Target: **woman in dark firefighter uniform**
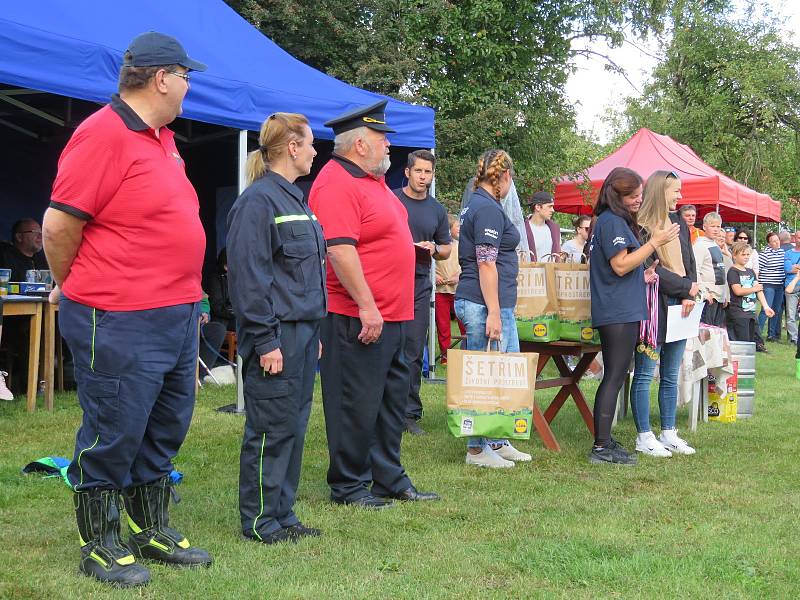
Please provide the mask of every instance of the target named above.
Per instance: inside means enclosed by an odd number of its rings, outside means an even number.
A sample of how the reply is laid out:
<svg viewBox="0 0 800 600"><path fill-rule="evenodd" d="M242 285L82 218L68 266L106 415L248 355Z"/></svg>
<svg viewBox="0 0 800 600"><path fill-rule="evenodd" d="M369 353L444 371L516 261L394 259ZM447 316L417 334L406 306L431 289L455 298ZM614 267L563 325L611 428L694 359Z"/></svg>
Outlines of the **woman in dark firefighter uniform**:
<svg viewBox="0 0 800 600"><path fill-rule="evenodd" d="M315 154L312 132L305 117L299 114L274 113L261 126L259 149L249 154L247 165L247 188L236 201L228 216L227 256L231 300L237 320L238 351L242 359L246 418L240 457L239 505L244 537L268 544L321 534L319 530L302 525L293 510L301 468L303 445L311 406L316 366L320 355L319 322L326 315L325 244L318 221L304 201L303 194L293 181L309 173Z"/></svg>

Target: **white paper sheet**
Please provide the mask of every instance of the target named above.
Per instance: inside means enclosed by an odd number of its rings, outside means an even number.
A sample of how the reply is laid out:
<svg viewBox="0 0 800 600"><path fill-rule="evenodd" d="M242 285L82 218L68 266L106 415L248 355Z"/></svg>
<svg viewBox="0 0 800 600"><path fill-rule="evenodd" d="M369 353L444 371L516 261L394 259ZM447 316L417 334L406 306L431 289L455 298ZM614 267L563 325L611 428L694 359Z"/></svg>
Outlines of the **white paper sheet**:
<svg viewBox="0 0 800 600"><path fill-rule="evenodd" d="M685 319L682 315L683 305L668 306L667 310L667 326L665 343L696 337L699 331L699 325L705 302L700 302L695 304L694 308Z"/></svg>

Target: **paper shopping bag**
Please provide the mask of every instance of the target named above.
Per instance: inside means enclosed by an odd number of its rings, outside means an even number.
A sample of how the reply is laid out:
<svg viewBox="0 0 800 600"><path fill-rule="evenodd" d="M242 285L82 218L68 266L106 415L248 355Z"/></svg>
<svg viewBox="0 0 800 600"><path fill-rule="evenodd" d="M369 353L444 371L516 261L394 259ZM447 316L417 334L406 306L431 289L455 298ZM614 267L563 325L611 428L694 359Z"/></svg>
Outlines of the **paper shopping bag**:
<svg viewBox="0 0 800 600"><path fill-rule="evenodd" d="M456 437L479 436L494 438L529 439L532 425L532 413L538 353L501 353L451 349L448 354L447 397L447 423L449 431Z"/></svg>
<svg viewBox="0 0 800 600"><path fill-rule="evenodd" d="M560 333L554 272L552 263L540 263L520 262L517 283L517 303L515 309L515 316L519 339L525 341L546 342L558 340Z"/></svg>
<svg viewBox="0 0 800 600"><path fill-rule="evenodd" d="M554 272L555 283L560 324L560 339L588 343L595 342L595 338L599 339L591 323L591 305L589 275L589 268L588 264L570 263L556 263L548 265Z"/></svg>

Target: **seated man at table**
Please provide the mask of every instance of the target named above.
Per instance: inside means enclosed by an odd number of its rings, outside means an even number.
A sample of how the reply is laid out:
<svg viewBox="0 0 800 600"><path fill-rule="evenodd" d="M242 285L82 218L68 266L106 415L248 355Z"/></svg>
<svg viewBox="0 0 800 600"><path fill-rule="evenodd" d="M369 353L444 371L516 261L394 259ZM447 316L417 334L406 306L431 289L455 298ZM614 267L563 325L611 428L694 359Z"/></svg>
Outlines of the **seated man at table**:
<svg viewBox="0 0 800 600"><path fill-rule="evenodd" d="M40 224L32 218L25 218L16 222L12 227L12 243L3 243L0 249L0 268L7 268L11 269L10 281L26 281L26 270L45 270L49 268L42 247L42 232Z"/></svg>
<svg viewBox="0 0 800 600"><path fill-rule="evenodd" d="M32 218L23 218L12 225L12 243L0 243L0 268L11 269L10 281L25 281L27 270L49 269L42 248L42 232L40 224ZM27 377L29 326L28 319L15 318L6 322L6 335L0 346L7 353L6 364L2 366L4 388L7 369L13 372L14 386L19 392ZM13 395L8 392L11 397L2 399L13 400ZM2 388L0 388L0 397L2 397Z"/></svg>

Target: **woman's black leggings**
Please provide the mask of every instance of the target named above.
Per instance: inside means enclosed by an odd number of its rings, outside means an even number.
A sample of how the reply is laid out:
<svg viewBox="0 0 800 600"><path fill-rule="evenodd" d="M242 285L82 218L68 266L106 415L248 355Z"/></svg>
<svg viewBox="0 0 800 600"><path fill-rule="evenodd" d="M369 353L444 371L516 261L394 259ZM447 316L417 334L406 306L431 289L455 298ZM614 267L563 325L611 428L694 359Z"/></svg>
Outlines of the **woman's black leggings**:
<svg viewBox="0 0 800 600"><path fill-rule="evenodd" d="M628 373L638 339L640 322L612 324L597 327L601 341L604 369L603 378L596 393L594 411L595 445L604 446L610 442L612 421L616 408L618 395Z"/></svg>

